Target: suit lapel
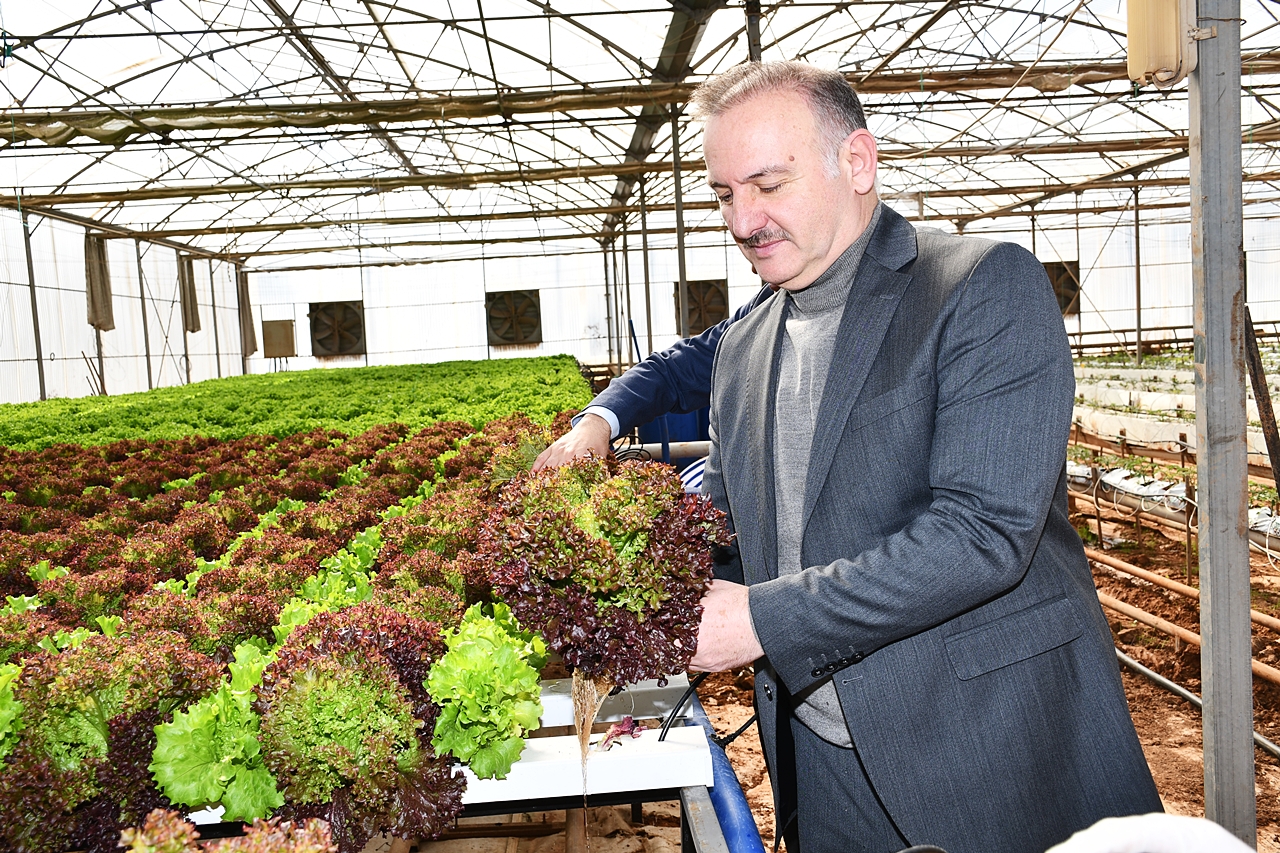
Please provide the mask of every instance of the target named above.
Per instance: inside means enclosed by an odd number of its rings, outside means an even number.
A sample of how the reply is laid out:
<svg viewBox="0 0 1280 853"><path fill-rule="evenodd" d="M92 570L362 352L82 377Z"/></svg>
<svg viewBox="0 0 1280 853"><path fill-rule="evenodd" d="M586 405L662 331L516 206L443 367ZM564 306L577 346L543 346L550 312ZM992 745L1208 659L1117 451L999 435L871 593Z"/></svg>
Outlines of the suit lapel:
<svg viewBox="0 0 1280 853"><path fill-rule="evenodd" d="M911 279L910 273L896 271L915 257L914 229L903 219L886 208L882 212L881 221L860 264L842 316L826 384L817 414L806 484L802 525L807 525L822 487L826 480L848 416L865 383L904 292Z"/></svg>
<svg viewBox="0 0 1280 853"><path fill-rule="evenodd" d="M760 515L758 522L763 553L759 556L769 578L777 578L777 526L773 463L776 430L775 411L786 301L783 294L779 294L768 303L766 316L749 355L746 369L742 373L751 404L749 409L763 426L762 430L751 432L748 455L755 483L759 485L759 501ZM753 381L753 377L767 377L765 382Z"/></svg>

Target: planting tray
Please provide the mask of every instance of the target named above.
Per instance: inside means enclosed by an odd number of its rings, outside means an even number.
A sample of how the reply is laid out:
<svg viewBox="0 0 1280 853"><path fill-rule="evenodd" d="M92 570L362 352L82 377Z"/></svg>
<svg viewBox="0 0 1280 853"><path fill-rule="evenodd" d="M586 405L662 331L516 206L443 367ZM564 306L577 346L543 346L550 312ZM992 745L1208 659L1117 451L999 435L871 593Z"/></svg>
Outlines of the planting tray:
<svg viewBox="0 0 1280 853"><path fill-rule="evenodd" d="M628 715L636 719L665 719L688 687L688 679L685 673L669 677L666 686L659 687L657 680L649 680L630 685L605 700L596 718L597 722L618 722ZM544 728L573 725L571 690L571 678L546 679L541 682L541 700L543 707L541 723Z"/></svg>
<svg viewBox="0 0 1280 853"><path fill-rule="evenodd" d="M623 737L605 753L593 748L588 753L585 774L585 794L599 794L713 785L711 755L704 730L697 726L678 726L670 729L665 741L658 741L659 729L649 729L639 738ZM487 803L513 803L584 795L584 772L577 736L570 735L530 739L505 780L480 780L466 767L467 787L463 797L464 806ZM599 742L604 735L594 735L593 742Z"/></svg>
<svg viewBox="0 0 1280 853"><path fill-rule="evenodd" d="M586 767L586 794L592 795L675 789L713 784L711 751L704 731L699 725L685 726L678 720L661 743L658 729L647 729L639 738L623 737L605 753L594 748L605 736L594 733ZM584 778L579 743L575 734L544 737L535 735L527 741L521 757L504 780L480 780L467 768L461 768L468 781L462 803L469 806L549 800L584 796ZM596 722L617 722L629 715L638 720L666 718L689 685L684 674L672 677L661 688L655 679L632 685L604 700ZM544 710L541 722L544 729L572 727L571 679L549 679L542 682L541 698ZM189 817L198 824L218 823L223 810L219 807L193 813Z"/></svg>
<svg viewBox="0 0 1280 853"><path fill-rule="evenodd" d="M572 734L528 739L521 757L504 780L479 780L465 767L468 784L462 800L467 805L548 799L623 792L681 788L712 784L711 754L704 731L697 726L674 725L663 742L658 740L659 729L648 729L638 738L622 737L605 753L594 748L605 735L594 734L586 765L585 781L578 738ZM618 722L628 715L638 720L666 718L689 685L684 674L670 678L661 688L655 679L632 685L605 700L596 718L597 722ZM542 681L543 729L551 729L572 726L571 679L551 679Z"/></svg>

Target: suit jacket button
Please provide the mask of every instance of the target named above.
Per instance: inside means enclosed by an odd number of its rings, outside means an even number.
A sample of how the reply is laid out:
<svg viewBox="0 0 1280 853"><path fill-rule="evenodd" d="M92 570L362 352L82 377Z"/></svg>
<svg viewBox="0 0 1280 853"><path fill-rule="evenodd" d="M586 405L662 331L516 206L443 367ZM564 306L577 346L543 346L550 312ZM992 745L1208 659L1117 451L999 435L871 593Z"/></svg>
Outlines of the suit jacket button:
<svg viewBox="0 0 1280 853"><path fill-rule="evenodd" d="M824 673L823 668L815 668L811 673L812 677L816 678L820 678Z"/></svg>
<svg viewBox="0 0 1280 853"><path fill-rule="evenodd" d="M772 701L774 697L771 685L765 685L764 690L766 696L768 700Z"/></svg>
<svg viewBox="0 0 1280 853"><path fill-rule="evenodd" d="M839 663L842 667L847 666L851 663L851 659L843 657L839 659Z"/></svg>
<svg viewBox="0 0 1280 853"><path fill-rule="evenodd" d="M854 653L851 657L852 663L859 663L864 659L864 655L860 653Z"/></svg>
<svg viewBox="0 0 1280 853"><path fill-rule="evenodd" d="M838 668L838 664L835 662L830 662L824 668L827 673L834 672Z"/></svg>

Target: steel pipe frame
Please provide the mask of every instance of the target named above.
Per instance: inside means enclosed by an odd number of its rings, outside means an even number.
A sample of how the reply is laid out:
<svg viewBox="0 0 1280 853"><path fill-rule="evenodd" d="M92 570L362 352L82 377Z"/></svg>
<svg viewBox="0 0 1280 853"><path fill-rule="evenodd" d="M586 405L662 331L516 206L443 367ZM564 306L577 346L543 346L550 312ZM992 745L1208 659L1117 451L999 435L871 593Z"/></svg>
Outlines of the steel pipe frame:
<svg viewBox="0 0 1280 853"><path fill-rule="evenodd" d="M46 400L47 396L42 344L36 290L36 282L31 244L31 233L28 212L21 210L21 219L31 307L40 400Z"/></svg>
<svg viewBox="0 0 1280 853"><path fill-rule="evenodd" d="M210 129L251 129L263 127L322 127L434 121L612 109L685 104L697 84L678 82L657 82L624 86L603 87L588 91L549 90L377 101L350 101L351 93L334 87L345 101L325 104L217 106L213 105L173 108L156 108L131 111L135 134L163 133L167 130L189 129L192 110L199 110ZM965 92L1007 88L1022 79L1023 86L1045 92L1060 92L1072 86L1127 80L1126 62L1100 61L1038 66L1028 77L1026 67L951 70L921 69L877 74L868 78L860 71L845 75L863 96L918 93ZM109 110L17 110L6 113L14 122L13 142L37 139L26 128L36 125L104 122L119 118L119 113ZM1265 53L1245 55L1241 67L1251 75L1280 74L1280 59Z"/></svg>
<svg viewBox="0 0 1280 853"><path fill-rule="evenodd" d="M1167 691L1173 693L1191 704L1199 710L1203 711L1203 701L1193 693L1144 666L1117 649L1117 657L1122 664L1136 673L1141 675ZM1254 742L1257 746L1275 757L1280 759L1280 747L1256 731L1252 734Z"/></svg>

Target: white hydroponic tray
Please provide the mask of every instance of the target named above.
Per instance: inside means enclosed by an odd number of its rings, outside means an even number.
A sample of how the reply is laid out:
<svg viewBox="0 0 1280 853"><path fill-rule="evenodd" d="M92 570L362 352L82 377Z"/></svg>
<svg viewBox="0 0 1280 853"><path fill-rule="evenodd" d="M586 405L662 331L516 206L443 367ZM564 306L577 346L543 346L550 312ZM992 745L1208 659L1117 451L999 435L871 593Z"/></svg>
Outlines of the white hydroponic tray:
<svg viewBox="0 0 1280 853"><path fill-rule="evenodd" d="M619 694L610 696L604 701L596 718L597 722L618 722L628 715L636 719L665 719L688 687L688 675L680 674L669 678L665 686L659 688L657 680L649 680L629 685ZM545 679L541 683L541 701L543 706L542 727L573 726L571 679Z"/></svg>
<svg viewBox="0 0 1280 853"><path fill-rule="evenodd" d="M673 726L664 741L659 742L659 729L646 730L640 738L623 737L605 753L591 747L586 765L586 794L593 794L713 785L711 756L704 731L700 726ZM504 780L479 780L464 766L468 786L463 795L463 804L513 802L584 795L583 765L577 736L571 735L528 739L521 757ZM598 742L604 735L594 735L593 741Z"/></svg>
<svg viewBox="0 0 1280 853"><path fill-rule="evenodd" d="M712 785L711 756L704 731L698 726L685 727L673 725L664 741L658 741L659 729L648 729L638 738L622 737L605 753L595 747L605 736L594 734L586 766L586 794L596 794ZM462 769L468 779L463 804L505 802L584 795L584 783L580 747L576 735L531 738L505 780L480 780L467 768ZM617 722L629 715L636 719L666 718L689 684L686 674L671 677L661 688L656 680L639 682L604 700L596 722ZM572 726L571 679L549 679L541 682L542 722L543 727Z"/></svg>

